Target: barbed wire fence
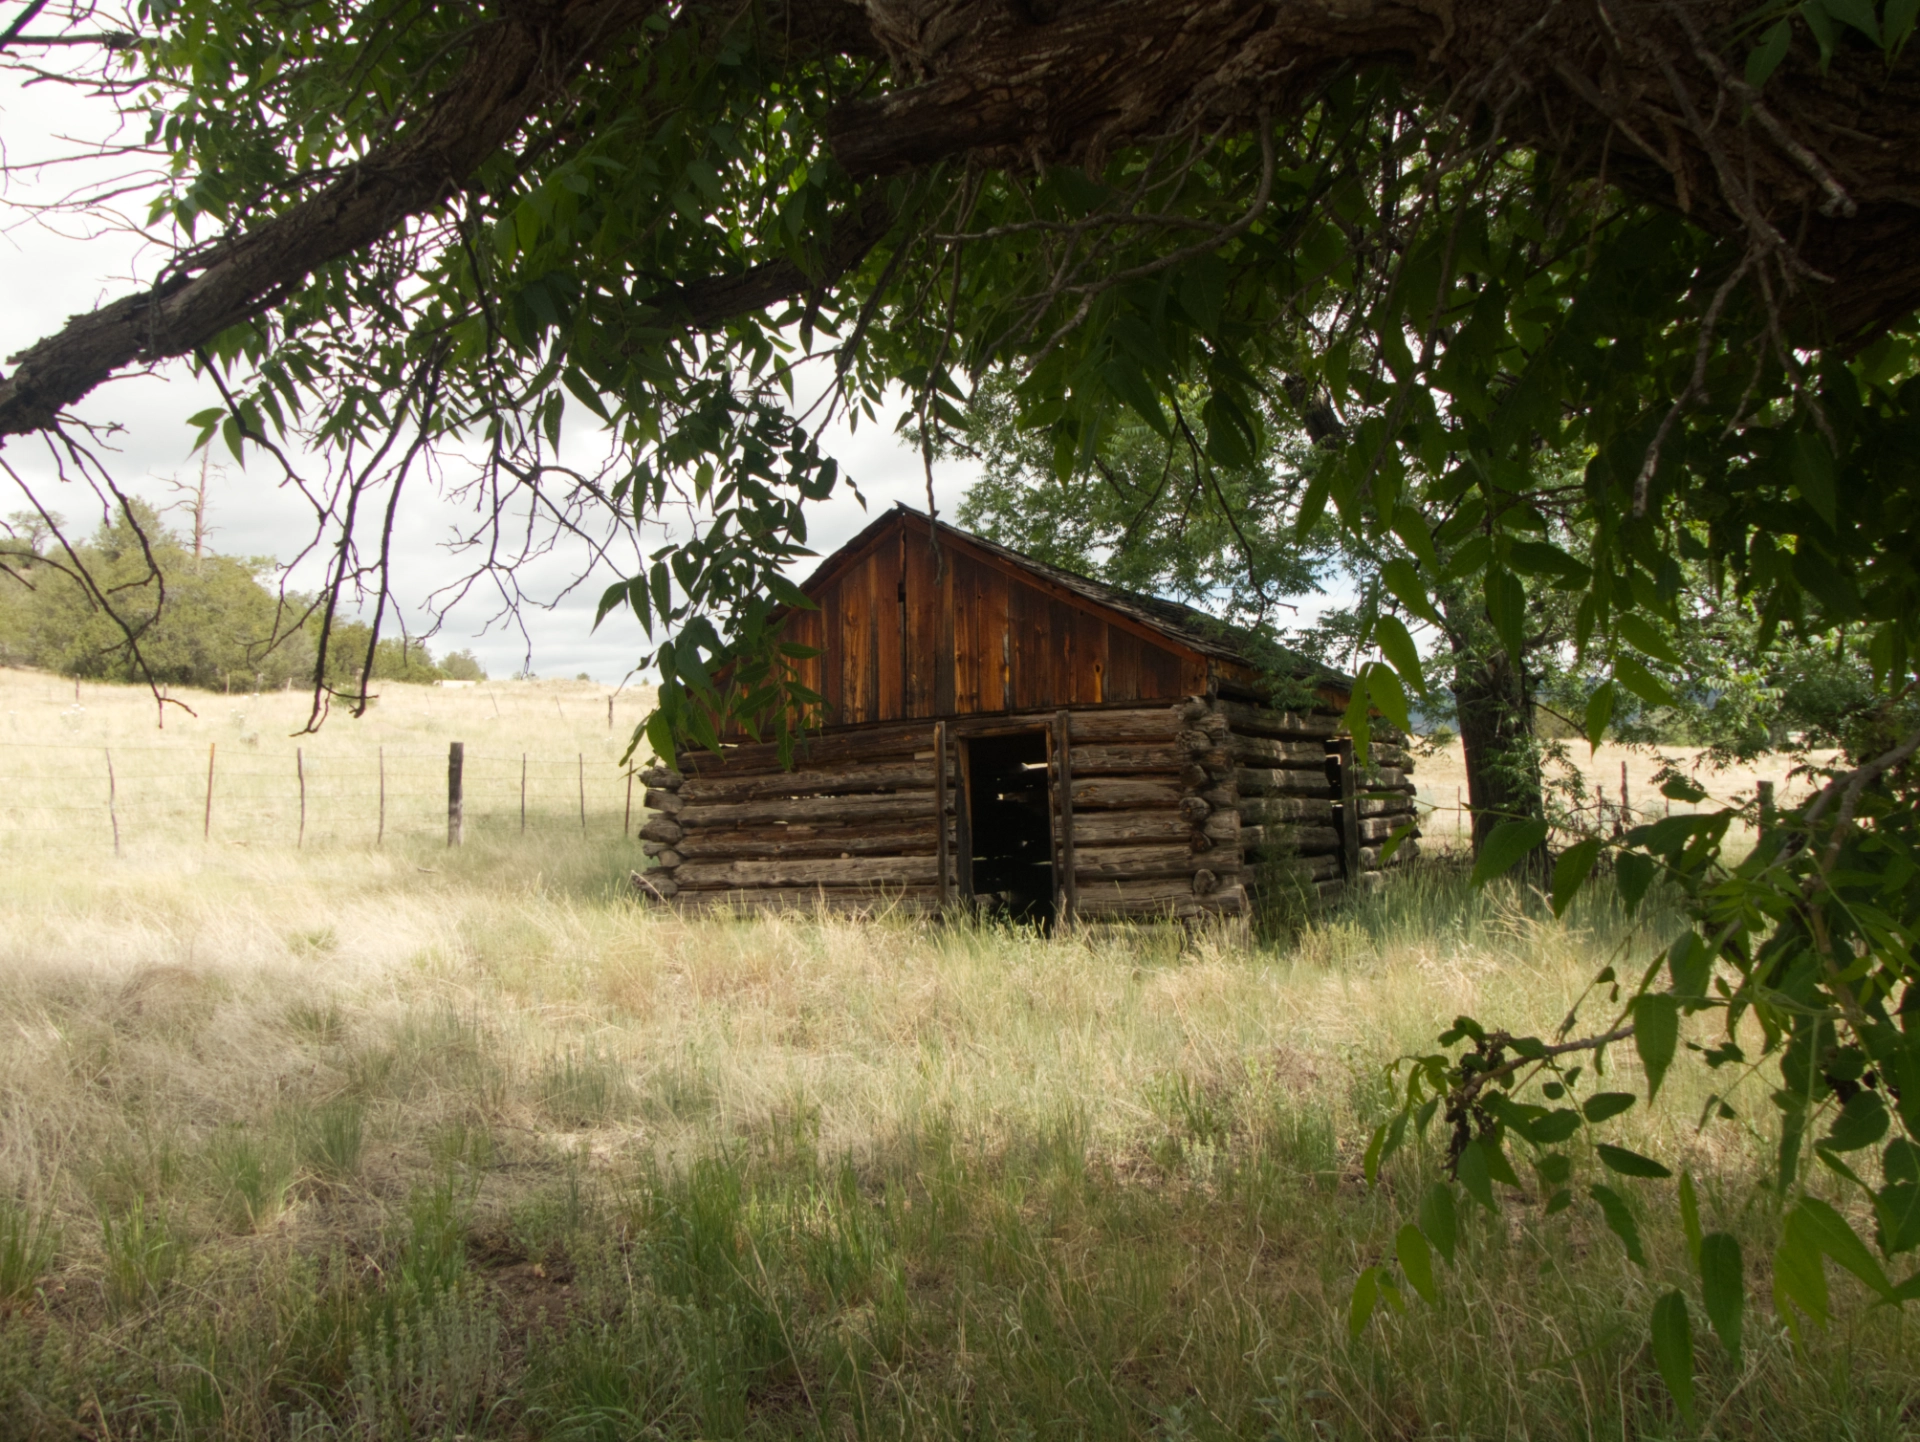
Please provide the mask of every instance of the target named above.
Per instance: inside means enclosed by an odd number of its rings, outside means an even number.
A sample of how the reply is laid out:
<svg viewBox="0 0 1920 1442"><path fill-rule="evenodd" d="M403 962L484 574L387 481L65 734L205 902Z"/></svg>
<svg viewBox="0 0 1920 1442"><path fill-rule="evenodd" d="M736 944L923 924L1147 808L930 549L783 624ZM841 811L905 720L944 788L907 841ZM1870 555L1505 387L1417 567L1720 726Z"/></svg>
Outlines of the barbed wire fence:
<svg viewBox="0 0 1920 1442"><path fill-rule="evenodd" d="M638 824L639 788L629 770L582 751L561 755L475 748L456 741L446 750L384 745L345 756L303 747L265 755L216 741L193 753L177 745L9 743L0 751L0 850L116 855L155 845L190 844L265 848L376 847L403 842L571 836L607 840L629 836Z"/></svg>

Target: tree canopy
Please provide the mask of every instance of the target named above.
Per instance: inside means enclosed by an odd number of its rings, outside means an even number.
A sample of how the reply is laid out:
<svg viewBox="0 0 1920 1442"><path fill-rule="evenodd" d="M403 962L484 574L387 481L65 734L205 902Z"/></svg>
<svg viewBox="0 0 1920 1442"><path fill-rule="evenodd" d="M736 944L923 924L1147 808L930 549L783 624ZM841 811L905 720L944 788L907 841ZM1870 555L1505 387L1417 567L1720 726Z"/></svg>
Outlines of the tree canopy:
<svg viewBox="0 0 1920 1442"><path fill-rule="evenodd" d="M1911 1150L1920 1132L1920 997L1912 973L1920 420L1913 309L1920 300L1920 76L1913 0L1223 0L868 1L566 0L542 6L334 0L288 9L196 0L144 4L107 30L92 7L33 2L0 35L12 64L46 72L54 56L125 109L159 167L150 217L176 244L149 284L22 349L0 386L0 436L45 435L68 467L115 486L67 408L123 371L182 356L218 382L226 402L193 420L258 466L298 469L280 443L296 433L329 460L326 477L305 475L330 539L324 614L354 585L389 599L385 546L406 489L447 474L494 529L484 564L507 574L538 532L632 555L601 607L644 623L664 682L653 742L711 741L731 718L765 719L787 739L808 711L775 646L775 608L801 600L783 571L806 547L806 507L841 483L818 438L824 416L904 388L929 449L981 379L1004 371L1012 424L1036 437L1058 476L1084 474L1119 425L1167 436L1191 396L1206 464L1251 475L1287 421L1326 446L1291 514L1301 535L1332 515L1354 543L1393 552L1349 722L1358 738L1429 685L1404 624L1461 597L1509 661L1527 647L1530 585L1566 598L1575 647L1598 678L1583 723L1597 741L1625 695L1661 707L1689 577L1752 606L1757 637L1850 635L1869 661L1877 702L1860 710L1850 763L1749 855L1725 850L1735 812L1674 817L1623 837L1569 839L1550 879L1559 906L1609 847L1629 906L1660 876L1689 893L1699 926L1665 948L1666 971L1599 983L1600 1030L1546 1040L1464 1020L1404 1076L1408 1111L1370 1153L1368 1169L1444 1106L1456 1183L1487 1207L1526 1147L1550 1211L1573 1203L1565 1143L1608 1110L1517 1100L1521 1086L1591 1087L1582 1059L1632 1041L1657 1092L1684 1013L1714 1012L1728 1027L1716 1064L1741 1065L1740 1023L1755 1016L1778 1062L1783 1195L1815 1155L1874 1208L1883 1259L1920 1244ZM1810 1194L1792 1211L1775 1274L1805 1314L1825 1316L1824 1254L1896 1302L1920 1286L1891 1280L1841 1215ZM1495 817L1480 842L1482 878L1546 842L1540 817ZM1687 1329L1678 1291L1653 1317L1664 1375ZM601 437L605 462L586 470L560 456L563 425ZM635 528L690 507L693 537L652 549ZM1639 1257L1626 1204L1599 1184L1583 1194ZM1876 1179L1844 1161L1898 1123ZM1383 1265L1362 1275L1357 1319L1402 1275ZM1607 1167L1639 1177L1664 1169L1600 1149ZM1571 481L1541 456L1580 458Z"/></svg>
<svg viewBox="0 0 1920 1442"><path fill-rule="evenodd" d="M36 667L83 678L231 691L310 684L319 654L316 598L266 584L280 566L270 558L235 558L194 545L138 500L68 552L51 544L50 527L31 513L13 518L15 537L0 544L0 663ZM485 671L469 651L456 650L436 660L425 641L391 636L375 643L370 679L419 683L484 679ZM354 697L372 628L355 620L338 627L327 658L326 685Z"/></svg>

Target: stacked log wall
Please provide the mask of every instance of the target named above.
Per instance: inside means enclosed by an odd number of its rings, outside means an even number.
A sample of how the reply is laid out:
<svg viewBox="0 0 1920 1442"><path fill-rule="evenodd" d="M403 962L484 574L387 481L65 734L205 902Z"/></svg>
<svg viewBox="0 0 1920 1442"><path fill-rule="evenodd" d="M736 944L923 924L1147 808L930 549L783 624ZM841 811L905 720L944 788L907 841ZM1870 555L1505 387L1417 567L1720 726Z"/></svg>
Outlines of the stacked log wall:
<svg viewBox="0 0 1920 1442"><path fill-rule="evenodd" d="M1383 861L1384 844L1394 831L1415 819L1414 786L1405 736L1377 726L1371 768L1356 768L1351 804L1341 787L1339 749L1340 715L1328 708L1293 713L1242 702L1216 701L1212 706L1223 727L1238 794L1245 880L1253 903L1310 889L1319 901L1331 901L1352 885L1372 887L1384 882L1386 868L1406 863L1418 855L1417 829ZM1350 841L1345 807L1350 803L1355 811Z"/></svg>
<svg viewBox="0 0 1920 1442"><path fill-rule="evenodd" d="M1231 782L1207 702L1191 699L1174 704L1121 710L1075 710L1068 713L1074 871L1073 912L1083 919L1167 916L1183 919L1244 915L1248 898L1242 883L1238 812L1223 785Z"/></svg>
<svg viewBox="0 0 1920 1442"><path fill-rule="evenodd" d="M843 909L897 906L924 911L938 905L942 892L939 866L945 856L950 892L954 882L953 820L957 778L949 747L943 788L935 738L943 728L932 722L871 726L813 738L791 770L783 766L778 748L770 744L732 745L720 757L704 751L681 754L678 773L659 766L643 774L649 816L639 835L654 865L638 879L644 890L682 906L810 907L822 903Z"/></svg>
<svg viewBox="0 0 1920 1442"><path fill-rule="evenodd" d="M963 901L967 870L960 862L961 746L969 738L1032 728L1052 731L1057 882L1071 859L1072 885L1060 887L1063 903L1078 918L1241 916L1268 889L1310 887L1322 898L1382 879L1382 845L1413 813L1411 766L1402 737L1374 746L1375 770L1357 778L1353 875L1336 770L1328 762L1340 718L1331 711L1289 713L1237 702L1192 698L1177 703L867 726L817 736L789 771L772 745L731 746L720 759L705 752L682 755L678 772L659 767L643 773L649 815L639 834L653 865L639 884L678 905L813 906L859 909L896 905L922 910ZM1418 847L1409 839L1385 865L1411 860ZM1066 784L1061 786L1059 740L1066 738Z"/></svg>

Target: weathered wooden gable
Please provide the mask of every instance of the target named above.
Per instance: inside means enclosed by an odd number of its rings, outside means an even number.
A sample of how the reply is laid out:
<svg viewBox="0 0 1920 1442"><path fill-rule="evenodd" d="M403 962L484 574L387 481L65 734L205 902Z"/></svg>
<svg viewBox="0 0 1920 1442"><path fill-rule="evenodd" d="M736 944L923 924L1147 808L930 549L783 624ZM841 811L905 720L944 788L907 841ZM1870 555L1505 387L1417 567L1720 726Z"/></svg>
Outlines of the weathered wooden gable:
<svg viewBox="0 0 1920 1442"><path fill-rule="evenodd" d="M804 585L819 609L790 616L787 637L823 653L799 666L800 680L824 696L830 726L1172 699L1207 690L1207 657L942 528L938 557L928 543L926 521L912 513L896 510L829 562Z"/></svg>

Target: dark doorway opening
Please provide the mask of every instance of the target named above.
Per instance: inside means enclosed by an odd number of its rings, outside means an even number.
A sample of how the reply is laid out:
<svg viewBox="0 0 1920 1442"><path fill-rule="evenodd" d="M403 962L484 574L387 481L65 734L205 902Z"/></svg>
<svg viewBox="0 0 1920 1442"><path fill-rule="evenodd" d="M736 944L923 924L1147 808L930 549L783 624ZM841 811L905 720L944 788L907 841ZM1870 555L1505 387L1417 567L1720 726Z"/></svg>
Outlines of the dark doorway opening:
<svg viewBox="0 0 1920 1442"><path fill-rule="evenodd" d="M1019 921L1051 926L1055 913L1052 824L1046 731L1036 730L1007 735L972 738L967 741L967 796L971 889L975 900L987 911Z"/></svg>

